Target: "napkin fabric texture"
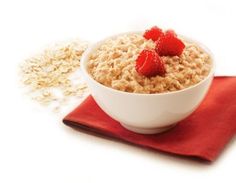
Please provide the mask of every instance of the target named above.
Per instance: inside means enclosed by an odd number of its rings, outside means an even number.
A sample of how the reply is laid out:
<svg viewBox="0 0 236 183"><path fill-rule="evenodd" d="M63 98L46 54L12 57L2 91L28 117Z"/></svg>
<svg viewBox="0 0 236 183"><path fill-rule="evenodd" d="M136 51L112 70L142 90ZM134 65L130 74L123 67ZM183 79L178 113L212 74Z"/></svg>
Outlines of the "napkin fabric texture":
<svg viewBox="0 0 236 183"><path fill-rule="evenodd" d="M215 77L208 93L204 100L195 112L185 119L181 121L173 128L168 131L158 134L148 135L138 134L125 129L116 121L107 115L96 103L91 95L86 98L78 107L66 116L63 120L64 124L74 127L78 127L102 135L125 141L132 144L151 149L168 153L191 157L195 157L209 161L214 161L226 145L232 138L236 132L236 77Z"/></svg>

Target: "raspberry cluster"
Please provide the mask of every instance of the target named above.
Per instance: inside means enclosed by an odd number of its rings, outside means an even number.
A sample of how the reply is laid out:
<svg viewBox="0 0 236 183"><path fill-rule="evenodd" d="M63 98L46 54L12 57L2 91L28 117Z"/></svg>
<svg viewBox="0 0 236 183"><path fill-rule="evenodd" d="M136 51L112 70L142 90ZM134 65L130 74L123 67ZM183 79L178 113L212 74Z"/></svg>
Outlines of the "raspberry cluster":
<svg viewBox="0 0 236 183"><path fill-rule="evenodd" d="M166 72L164 63L162 59L161 60L161 56L180 56L182 53L185 47L184 43L178 38L176 33L172 30L168 30L164 32L159 27L155 26L150 29L146 30L143 36L144 38L148 40L150 39L155 42L156 45L154 50L143 50L139 55L136 61L136 69L138 73L147 77L150 77L158 75L164 75Z"/></svg>

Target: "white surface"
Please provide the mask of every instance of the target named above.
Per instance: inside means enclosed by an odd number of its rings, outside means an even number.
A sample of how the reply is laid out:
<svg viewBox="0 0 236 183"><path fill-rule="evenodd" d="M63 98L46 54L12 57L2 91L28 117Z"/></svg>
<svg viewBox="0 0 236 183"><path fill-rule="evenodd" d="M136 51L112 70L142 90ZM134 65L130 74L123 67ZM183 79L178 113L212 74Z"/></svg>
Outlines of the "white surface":
<svg viewBox="0 0 236 183"><path fill-rule="evenodd" d="M235 21L236 13L233 1L208 1L204 0L198 1L147 1L108 1L59 1L13 1L0 1L0 34L1 68L0 74L1 88L0 153L0 183L15 182L33 183L41 182L122 182L236 182L235 172L236 166L236 142L235 137L217 161L212 164L205 164L147 150L81 133L67 127L61 123L62 116L58 116L30 101L27 96L23 96L17 84L17 77L16 70L17 66L22 60L46 45L53 42L75 37L80 37L86 40L94 41L110 35L124 31L131 31L147 25L147 27L155 24L173 28L183 35L188 35L204 43L212 50L216 57L218 73L227 74L236 74L234 52L235 54L236 33ZM71 105L69 110L75 106Z"/></svg>
<svg viewBox="0 0 236 183"><path fill-rule="evenodd" d="M215 64L214 57L204 44L186 38L184 39L189 41L194 42L203 48L212 57L212 69L207 77L196 85L182 90L169 93L155 94L136 94L124 92L112 89L101 84L94 80L88 72L88 62L91 55L96 49L108 39L123 35L123 34L114 35L105 39L95 43L86 50L81 59L81 70L87 83L92 95L99 106L110 116L121 123L126 128L134 132L145 134L153 134L162 132L167 129L188 116L199 106L206 94L212 82L214 76ZM131 32L135 33L143 34L139 32Z"/></svg>

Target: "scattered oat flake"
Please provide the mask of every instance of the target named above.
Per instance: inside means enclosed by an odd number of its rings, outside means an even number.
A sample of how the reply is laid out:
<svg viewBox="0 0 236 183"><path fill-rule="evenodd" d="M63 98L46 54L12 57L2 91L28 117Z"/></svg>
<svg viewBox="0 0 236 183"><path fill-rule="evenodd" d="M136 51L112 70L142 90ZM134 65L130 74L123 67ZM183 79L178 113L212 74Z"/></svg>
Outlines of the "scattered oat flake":
<svg viewBox="0 0 236 183"><path fill-rule="evenodd" d="M82 97L88 89L86 84L81 80L79 76L70 77L80 68L80 60L83 53L88 47L88 43L79 40L75 40L70 42L64 43L56 44L46 49L41 53L25 60L25 61L20 67L20 72L21 80L24 85L28 87L29 92L33 99L44 105L49 105L56 101L58 104L65 103L68 99L68 97ZM60 106L56 105L58 106L54 109L57 111L59 110Z"/></svg>

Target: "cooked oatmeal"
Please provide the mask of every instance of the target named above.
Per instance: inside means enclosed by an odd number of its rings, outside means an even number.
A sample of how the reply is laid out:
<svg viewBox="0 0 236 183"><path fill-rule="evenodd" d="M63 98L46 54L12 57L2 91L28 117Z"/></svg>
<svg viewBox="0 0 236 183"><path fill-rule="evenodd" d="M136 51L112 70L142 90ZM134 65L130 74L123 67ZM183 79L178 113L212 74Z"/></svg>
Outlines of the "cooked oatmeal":
<svg viewBox="0 0 236 183"><path fill-rule="evenodd" d="M180 57L176 56L171 57L169 56L161 56L165 64L166 73L163 77L158 75L150 78L140 75L135 68L135 61L139 53L144 49L155 49L155 43L151 40L146 40L141 34L125 34L112 39L107 40L94 51L90 56L88 64L88 71L95 80L104 85L121 91L137 93L160 93L180 90L196 84L205 78L209 73L211 69L211 57L197 45L183 40L185 44L185 49Z"/></svg>

